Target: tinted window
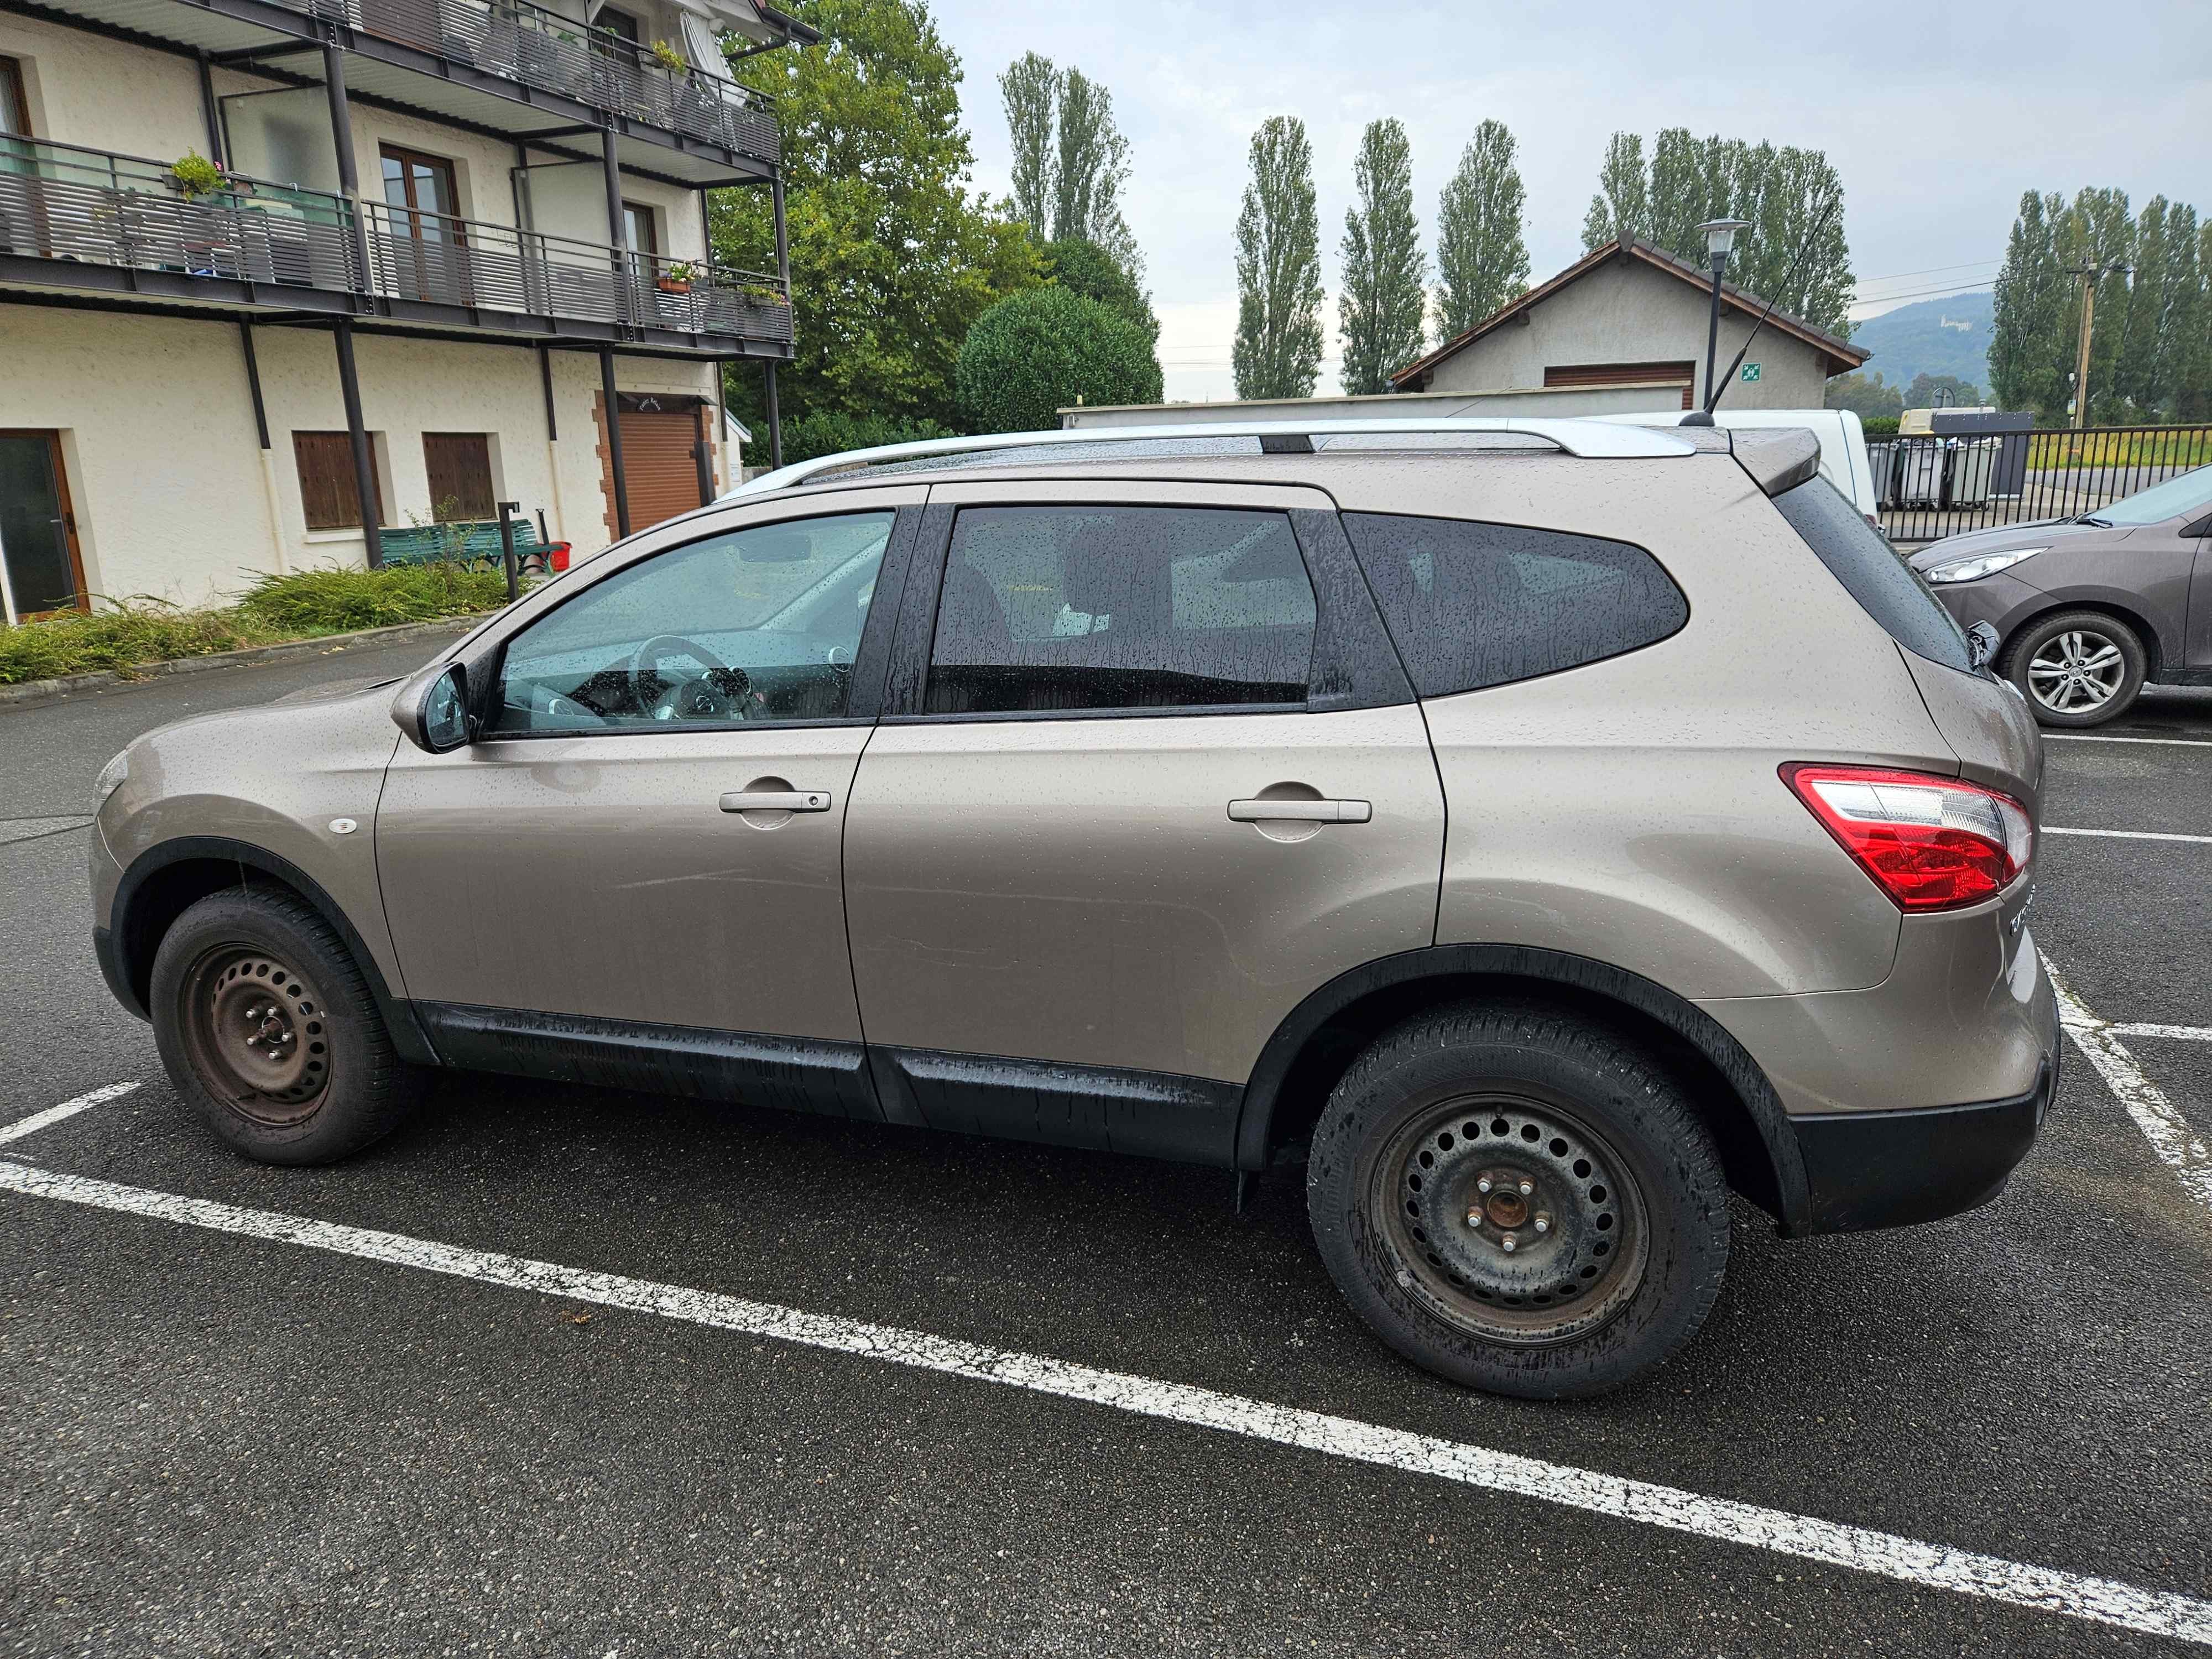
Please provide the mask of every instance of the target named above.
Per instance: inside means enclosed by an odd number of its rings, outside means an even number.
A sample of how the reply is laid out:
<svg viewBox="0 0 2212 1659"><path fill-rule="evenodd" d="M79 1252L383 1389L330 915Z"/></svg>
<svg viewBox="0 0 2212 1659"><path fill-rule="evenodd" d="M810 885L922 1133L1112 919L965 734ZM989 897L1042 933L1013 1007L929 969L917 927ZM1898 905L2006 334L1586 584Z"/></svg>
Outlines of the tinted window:
<svg viewBox="0 0 2212 1659"><path fill-rule="evenodd" d="M1925 659L1960 670L1972 670L1972 663L1962 630L1923 580L1832 485L1817 477L1775 498L1775 505L1826 568L1858 603L1899 644Z"/></svg>
<svg viewBox="0 0 2212 1659"><path fill-rule="evenodd" d="M1099 506L965 508L956 520L941 597L925 706L932 713L1138 708L1304 702L1316 615L1314 593L1286 516L1269 512Z"/></svg>
<svg viewBox="0 0 2212 1659"><path fill-rule="evenodd" d="M598 582L517 635L506 648L498 730L540 732L839 717L847 714L849 676L894 514L886 511L787 522L727 533L659 554Z"/></svg>
<svg viewBox="0 0 2212 1659"><path fill-rule="evenodd" d="M1440 696L1531 678L1620 654L1668 637L1685 625L1689 610L1680 591L1650 554L1626 543L1505 525L1407 516L1348 514L1343 521L1419 694Z"/></svg>

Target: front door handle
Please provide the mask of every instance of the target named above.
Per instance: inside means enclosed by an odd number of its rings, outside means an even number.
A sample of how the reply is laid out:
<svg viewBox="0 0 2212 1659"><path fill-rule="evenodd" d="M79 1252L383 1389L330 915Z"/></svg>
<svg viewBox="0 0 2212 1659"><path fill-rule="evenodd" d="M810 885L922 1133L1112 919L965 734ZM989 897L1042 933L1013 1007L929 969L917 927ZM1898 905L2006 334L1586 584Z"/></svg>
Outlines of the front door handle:
<svg viewBox="0 0 2212 1659"><path fill-rule="evenodd" d="M802 791L737 791L722 793L720 799L720 809L726 813L739 813L775 811L804 812L822 812L829 811L833 801L830 792Z"/></svg>
<svg viewBox="0 0 2212 1659"><path fill-rule="evenodd" d="M1229 819L1238 823L1304 822L1321 823L1355 823L1370 822L1373 815L1370 802L1360 799L1234 799L1228 803Z"/></svg>

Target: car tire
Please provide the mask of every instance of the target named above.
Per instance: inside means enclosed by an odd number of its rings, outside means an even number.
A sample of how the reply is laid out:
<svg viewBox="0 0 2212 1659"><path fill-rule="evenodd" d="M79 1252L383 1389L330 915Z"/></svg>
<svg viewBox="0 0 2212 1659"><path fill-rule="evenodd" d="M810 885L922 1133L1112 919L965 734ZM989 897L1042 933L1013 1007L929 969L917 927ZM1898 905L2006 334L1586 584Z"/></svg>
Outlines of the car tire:
<svg viewBox="0 0 2212 1659"><path fill-rule="evenodd" d="M2139 635L2127 624L2104 612L2076 610L2041 617L2020 632L2005 649L1999 672L2021 691L2039 723L2056 729L2099 726L2125 713L2138 698L2146 678L2148 657Z"/></svg>
<svg viewBox="0 0 2212 1659"><path fill-rule="evenodd" d="M157 1047L176 1092L227 1146L247 1158L270 1164L301 1166L341 1160L392 1132L419 1097L422 1077L398 1054L362 969L332 927L309 905L288 891L248 887L220 891L192 904L173 924L155 952L149 999Z"/></svg>
<svg viewBox="0 0 2212 1659"><path fill-rule="evenodd" d="M1309 1212L1322 1258L1354 1309L1382 1340L1417 1364L1455 1382L1495 1393L1546 1400L1598 1395L1641 1376L1679 1352L1698 1332L1721 1290L1729 1250L1728 1187L1717 1147L1680 1085L1641 1049L1607 1027L1538 1004L1458 1006L1422 1015L1381 1037L1354 1062L1334 1090L1312 1138L1308 1168Z"/></svg>

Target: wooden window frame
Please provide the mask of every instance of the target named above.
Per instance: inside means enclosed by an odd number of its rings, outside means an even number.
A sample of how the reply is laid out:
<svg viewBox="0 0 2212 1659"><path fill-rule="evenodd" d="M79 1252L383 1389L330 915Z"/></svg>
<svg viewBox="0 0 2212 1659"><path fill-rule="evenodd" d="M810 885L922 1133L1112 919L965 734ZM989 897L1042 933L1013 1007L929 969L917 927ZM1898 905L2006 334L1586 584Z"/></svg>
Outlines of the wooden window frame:
<svg viewBox="0 0 2212 1659"><path fill-rule="evenodd" d="M361 532L357 482L354 474L349 434L344 430L296 429L292 433L296 475L301 491L303 518L309 534ZM336 480L341 511L352 516L344 521L319 524L315 521L316 497L322 494L319 481L314 496L311 496L311 471L301 440L317 441L315 448L330 447L338 457L343 467ZM380 528L385 521L380 463L376 453L374 433L368 435L372 507Z"/></svg>
<svg viewBox="0 0 2212 1659"><path fill-rule="evenodd" d="M631 253L642 256L651 260L658 260L660 255L655 210L650 204L625 199L622 203L626 220L633 214L645 233L645 246L640 246L633 240L629 249ZM627 238L632 227L626 222L624 228Z"/></svg>
<svg viewBox="0 0 2212 1659"><path fill-rule="evenodd" d="M0 88L9 94L21 118L21 131L0 128L0 132L28 139L33 137L27 87L20 59L15 56L0 54Z"/></svg>
<svg viewBox="0 0 2212 1659"><path fill-rule="evenodd" d="M0 428L0 438L43 439L48 446L51 466L56 484L56 498L61 511L66 556L70 563L75 610L88 613L91 607L68 471L66 454L60 429ZM30 615L57 614L50 612L28 613L17 611L17 622Z"/></svg>
<svg viewBox="0 0 2212 1659"><path fill-rule="evenodd" d="M457 167L452 159L388 143L379 143L380 173L384 160L400 161L403 167L402 180L406 199L404 204L392 204L386 198L386 205L399 212L428 214L459 222L462 217ZM410 168L419 165L441 173L451 200L450 209L439 209L417 204L414 199L414 179ZM457 241L466 240L457 223L453 233Z"/></svg>

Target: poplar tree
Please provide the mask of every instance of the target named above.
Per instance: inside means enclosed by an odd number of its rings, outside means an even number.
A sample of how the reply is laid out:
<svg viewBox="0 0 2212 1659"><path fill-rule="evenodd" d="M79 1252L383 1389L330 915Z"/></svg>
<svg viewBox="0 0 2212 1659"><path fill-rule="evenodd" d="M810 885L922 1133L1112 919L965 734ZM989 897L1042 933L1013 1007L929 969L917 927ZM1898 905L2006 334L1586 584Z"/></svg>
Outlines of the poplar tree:
<svg viewBox="0 0 2212 1659"><path fill-rule="evenodd" d="M1233 380L1239 398L1304 398L1311 394L1317 381L1323 343L1317 215L1310 142L1302 119L1269 117L1256 131L1249 146L1250 181L1246 187L1236 229L1239 318L1232 353Z"/></svg>
<svg viewBox="0 0 2212 1659"><path fill-rule="evenodd" d="M999 77L1012 153L1012 183L1016 216L1029 225L1039 241L1051 240L1051 217L1057 179L1054 132L1062 77L1052 61L1032 51L1011 64Z"/></svg>
<svg viewBox="0 0 2212 1659"><path fill-rule="evenodd" d="M1487 118L1477 127L1439 201L1437 241L1437 332L1440 341L1462 334L1526 289L1530 267L1524 233L1525 189L1516 163L1516 142L1502 122Z"/></svg>
<svg viewBox="0 0 2212 1659"><path fill-rule="evenodd" d="M1994 397L2002 408L2033 410L2040 419L2053 425L2063 417L2072 365L2067 343L2074 307L2069 293L2072 281L2060 267L2057 228L2066 210L2062 197L2025 192L2008 238L2006 255L1994 285L1992 328L1987 358Z"/></svg>
<svg viewBox="0 0 2212 1659"><path fill-rule="evenodd" d="M1388 392L1390 375L1419 357L1423 347L1427 273L1413 204L1409 140L1401 122L1390 118L1367 125L1354 167L1355 204L1347 212L1340 254L1343 269L1339 322L1345 343L1340 383L1348 395Z"/></svg>
<svg viewBox="0 0 2212 1659"><path fill-rule="evenodd" d="M1585 219L1583 238L1585 252L1628 236L1649 240L1652 231L1647 179L1641 135L1616 131L1610 138L1601 172L1598 193L1593 197Z"/></svg>

